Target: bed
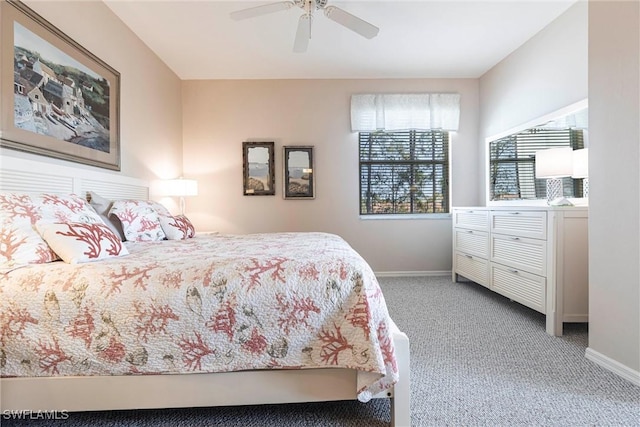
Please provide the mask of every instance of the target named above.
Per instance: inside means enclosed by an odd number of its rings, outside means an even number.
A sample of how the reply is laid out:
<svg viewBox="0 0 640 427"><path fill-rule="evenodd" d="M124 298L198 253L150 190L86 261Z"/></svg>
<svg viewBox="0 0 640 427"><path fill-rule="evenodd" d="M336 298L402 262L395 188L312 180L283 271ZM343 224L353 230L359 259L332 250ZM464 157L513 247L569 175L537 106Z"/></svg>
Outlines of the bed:
<svg viewBox="0 0 640 427"><path fill-rule="evenodd" d="M2 344L0 390L0 407L4 410L60 410L75 411L264 404L382 398L391 398L392 426L410 426L409 341L391 320L373 272L363 259L338 236L325 233L279 233L244 235L205 233L191 239L122 243L127 254L89 263L69 264L59 261L9 269L0 278L0 327ZM47 165L50 176L28 172L43 169L37 162L18 159L0 172L1 192L76 194L95 192L112 199L148 199L148 183L112 174L82 171L81 178L75 168Z"/></svg>

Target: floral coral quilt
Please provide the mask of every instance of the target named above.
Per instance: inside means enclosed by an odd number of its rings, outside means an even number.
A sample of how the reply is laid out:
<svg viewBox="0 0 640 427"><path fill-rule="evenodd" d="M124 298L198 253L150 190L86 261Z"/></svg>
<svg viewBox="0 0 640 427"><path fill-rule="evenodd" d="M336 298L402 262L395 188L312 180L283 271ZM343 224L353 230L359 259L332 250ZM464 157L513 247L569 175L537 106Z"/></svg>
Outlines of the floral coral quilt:
<svg viewBox="0 0 640 427"><path fill-rule="evenodd" d="M323 233L273 233L246 235L209 234L186 240L126 243L130 255L89 263L73 265L61 262L28 265L0 276L0 372L3 377L26 376L160 374L218 372L258 369L352 368L358 371L358 398L364 401L396 383L398 375L390 329L390 321L382 292L369 265L339 236Z"/></svg>

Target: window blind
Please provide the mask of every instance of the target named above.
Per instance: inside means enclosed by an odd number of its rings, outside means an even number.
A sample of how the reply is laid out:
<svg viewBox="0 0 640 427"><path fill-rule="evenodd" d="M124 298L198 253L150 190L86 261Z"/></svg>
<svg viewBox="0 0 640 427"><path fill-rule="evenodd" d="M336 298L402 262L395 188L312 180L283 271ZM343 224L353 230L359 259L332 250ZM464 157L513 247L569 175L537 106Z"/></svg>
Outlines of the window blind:
<svg viewBox="0 0 640 427"><path fill-rule="evenodd" d="M380 214L440 213L449 211L448 182L448 133L441 131L419 131L413 130L390 132L360 132L359 137L360 167L360 211L361 215Z"/></svg>

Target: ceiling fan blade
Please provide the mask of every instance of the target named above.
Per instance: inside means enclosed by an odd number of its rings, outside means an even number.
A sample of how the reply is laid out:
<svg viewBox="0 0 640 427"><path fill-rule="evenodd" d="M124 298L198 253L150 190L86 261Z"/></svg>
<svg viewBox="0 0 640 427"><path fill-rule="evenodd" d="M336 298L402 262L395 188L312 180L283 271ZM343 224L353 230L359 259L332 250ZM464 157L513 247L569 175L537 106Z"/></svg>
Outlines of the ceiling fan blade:
<svg viewBox="0 0 640 427"><path fill-rule="evenodd" d="M310 14L305 14L300 17L296 34L294 44L293 51L296 53L302 53L306 52L309 42L311 35L311 24L312 18Z"/></svg>
<svg viewBox="0 0 640 427"><path fill-rule="evenodd" d="M330 19L336 22L368 39L375 37L379 33L379 28L335 6L329 6L324 9L325 16Z"/></svg>
<svg viewBox="0 0 640 427"><path fill-rule="evenodd" d="M230 14L231 18L235 20L241 20L255 17L267 14L289 9L295 5L295 3L291 1L284 1L282 2L272 3L235 11Z"/></svg>

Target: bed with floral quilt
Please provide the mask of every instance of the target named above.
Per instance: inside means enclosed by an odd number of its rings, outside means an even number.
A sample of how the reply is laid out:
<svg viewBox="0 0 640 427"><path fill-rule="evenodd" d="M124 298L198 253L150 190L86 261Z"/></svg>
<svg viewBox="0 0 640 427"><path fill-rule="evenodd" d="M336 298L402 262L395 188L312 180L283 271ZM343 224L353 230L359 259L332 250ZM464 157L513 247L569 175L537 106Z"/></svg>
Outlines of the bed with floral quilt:
<svg viewBox="0 0 640 427"><path fill-rule="evenodd" d="M105 396L137 389L129 381L159 378L173 382L170 392L180 394L198 387L194 379L206 384L226 372L233 383L240 373L305 373L300 378L312 395L304 397L299 384L294 386L300 397L273 391L270 397L234 402L213 399L148 402L106 403L106 408L193 406L343 399L344 389L331 398L313 387L324 388L322 375L349 372L346 393L363 401L382 396L400 397L395 391L402 383L402 401L392 406L401 413L391 420L403 424L408 418L408 341L391 320L377 279L366 261L338 235L317 232L232 235L216 233L197 234L187 217L173 216L156 202L133 200L114 201L101 213L99 196L94 194L92 205L77 196L10 194L0 194L0 374L0 406L28 410L30 405L46 405L35 409L103 410L103 404L81 403L77 408L69 401L50 399L45 393L77 386L80 395L97 386ZM21 395L36 388L46 390L34 401ZM251 390L264 386L253 377L248 376ZM109 385L92 385L91 380L110 381ZM268 379L270 388L279 380Z"/></svg>

